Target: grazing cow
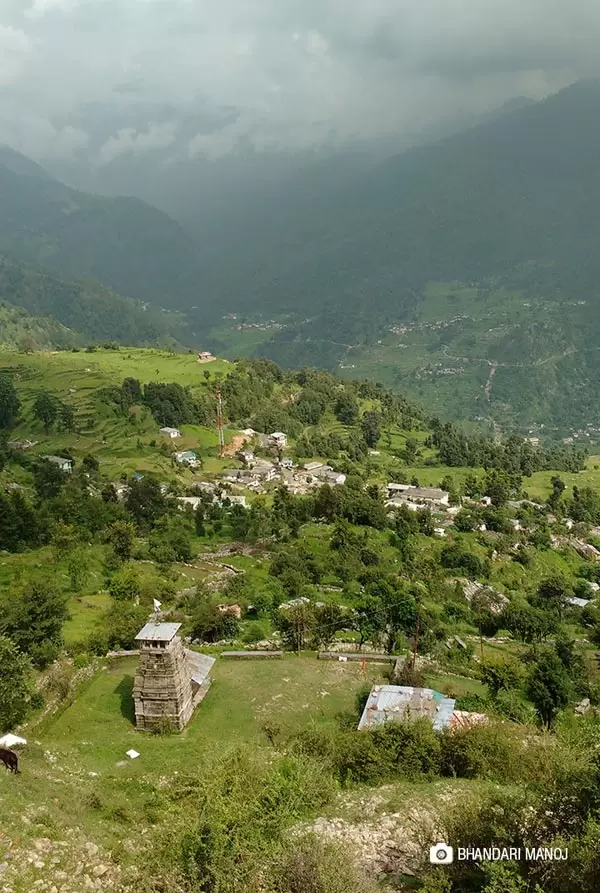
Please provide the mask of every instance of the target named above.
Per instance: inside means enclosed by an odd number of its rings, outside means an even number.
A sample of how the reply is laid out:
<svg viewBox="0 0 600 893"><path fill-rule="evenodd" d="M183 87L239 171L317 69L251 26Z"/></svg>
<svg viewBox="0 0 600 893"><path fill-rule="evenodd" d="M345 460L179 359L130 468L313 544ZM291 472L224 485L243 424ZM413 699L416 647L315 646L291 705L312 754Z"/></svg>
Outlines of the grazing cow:
<svg viewBox="0 0 600 893"><path fill-rule="evenodd" d="M20 774L20 771L18 767L18 755L12 750L5 748L0 748L0 759L5 765L8 770L16 774Z"/></svg>

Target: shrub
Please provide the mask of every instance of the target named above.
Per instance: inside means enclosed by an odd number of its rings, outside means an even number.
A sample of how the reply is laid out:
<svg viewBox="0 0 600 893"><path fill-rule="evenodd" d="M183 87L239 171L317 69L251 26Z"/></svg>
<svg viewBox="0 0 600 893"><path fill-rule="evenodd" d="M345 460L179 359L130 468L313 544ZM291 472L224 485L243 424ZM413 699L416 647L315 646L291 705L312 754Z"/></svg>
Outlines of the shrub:
<svg viewBox="0 0 600 893"><path fill-rule="evenodd" d="M266 637L266 629L264 625L255 621L247 624L242 636L242 643L251 644L264 640Z"/></svg>
<svg viewBox="0 0 600 893"><path fill-rule="evenodd" d="M338 844L326 841L314 835L308 835L301 837L296 837L286 844L283 850L271 863L266 886L267 893L375 893L377 887L355 865L351 854Z"/></svg>
<svg viewBox="0 0 600 893"><path fill-rule="evenodd" d="M445 730L441 737L441 760L440 769L442 775L467 778L484 777L506 780L523 777L522 761L525 754L523 746L511 731L498 725L478 725L462 731L453 731Z"/></svg>
<svg viewBox="0 0 600 893"><path fill-rule="evenodd" d="M336 761L338 776L343 783L377 783L396 778L432 777L438 773L440 757L440 739L427 718L416 722L390 722L383 726L359 733L351 732L340 734L337 743Z"/></svg>

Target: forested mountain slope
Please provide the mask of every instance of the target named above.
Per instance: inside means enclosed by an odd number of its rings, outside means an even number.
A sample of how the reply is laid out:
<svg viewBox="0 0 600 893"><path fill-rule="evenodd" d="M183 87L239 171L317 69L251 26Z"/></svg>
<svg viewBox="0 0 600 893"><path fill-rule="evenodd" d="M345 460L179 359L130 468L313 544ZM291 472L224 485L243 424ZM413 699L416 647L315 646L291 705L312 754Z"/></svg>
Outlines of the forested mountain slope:
<svg viewBox="0 0 600 893"><path fill-rule="evenodd" d="M600 148L600 84L594 81L579 83L542 102L516 109L433 145L410 150L352 178L331 177L331 189L297 190L296 207L266 208L249 235L254 256L240 255L225 270L216 259L211 286L220 288L232 310L256 306L263 312L286 311L309 314L356 299L384 314L397 314L429 280L475 281L488 276L509 275L530 285L575 289L595 288L600 267L595 248L599 237L597 211L600 188L597 165Z"/></svg>
<svg viewBox="0 0 600 893"><path fill-rule="evenodd" d="M253 349L287 365L311 363L331 368L344 367L395 383L421 399L434 400L438 411L447 416L488 417L505 424L578 424L590 420L600 372L598 346L599 219L600 85L595 80L577 84L542 102L517 108L428 147L415 149L380 164L353 181L348 179L318 193L307 191L304 200L258 218L246 253L235 254L227 272L206 269L210 290L220 287L223 304L252 320L257 311L280 322ZM216 349L229 343L243 350L244 339L224 332L225 322L214 332Z"/></svg>
<svg viewBox="0 0 600 893"><path fill-rule="evenodd" d="M7 310L20 308L24 311L22 323L11 329L13 335L4 337L0 326L0 344L18 343L23 336L30 336L34 346L40 347L112 340L137 344L168 343L184 329L175 314L164 313L154 308L144 309L143 305L129 298L125 298L93 282L78 280L67 280L46 273L0 254L0 301L5 302ZM28 314L43 318L44 325L31 327L25 320ZM10 316L15 324L21 317L11 311Z"/></svg>
<svg viewBox="0 0 600 893"><path fill-rule="evenodd" d="M15 153L3 151L0 155L0 250L65 276L93 279L127 296L168 308L199 305L203 299L200 271L194 245L179 224L162 212L138 199L125 197L109 199L78 192L53 179L30 161Z"/></svg>

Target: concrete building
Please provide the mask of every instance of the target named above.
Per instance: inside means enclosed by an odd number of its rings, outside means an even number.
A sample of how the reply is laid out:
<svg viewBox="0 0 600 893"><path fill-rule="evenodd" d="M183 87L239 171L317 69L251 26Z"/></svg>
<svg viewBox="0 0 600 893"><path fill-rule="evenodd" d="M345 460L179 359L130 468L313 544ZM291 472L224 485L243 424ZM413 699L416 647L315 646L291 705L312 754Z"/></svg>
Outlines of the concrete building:
<svg viewBox="0 0 600 893"><path fill-rule="evenodd" d="M176 497L177 506L179 510L184 511L187 509L192 509L190 510L196 511L199 506L202 505L202 498L198 496L187 496L185 497Z"/></svg>
<svg viewBox="0 0 600 893"><path fill-rule="evenodd" d="M389 500L399 495L404 493L408 490L415 489L413 485L402 483L397 483L391 482L387 484L387 493Z"/></svg>
<svg viewBox="0 0 600 893"><path fill-rule="evenodd" d="M163 436L173 439L182 438L182 433L179 429L170 427L162 427L159 432Z"/></svg>
<svg viewBox="0 0 600 893"><path fill-rule="evenodd" d="M287 435L282 432L274 432L269 435L270 442L279 449L283 449L287 447L288 441Z"/></svg>
<svg viewBox="0 0 600 893"><path fill-rule="evenodd" d="M185 649L177 634L182 624L151 621L142 628L136 637L141 651L133 689L136 725L139 730L156 730L164 722L170 722L174 730L181 730L187 725L196 707L205 696L211 683L210 670L215 662L214 658Z"/></svg>
<svg viewBox="0 0 600 893"><path fill-rule="evenodd" d="M47 455L42 457L45 460L55 465L62 471L66 473L71 473L73 468L73 461L69 459L63 457L51 455Z"/></svg>
<svg viewBox="0 0 600 893"><path fill-rule="evenodd" d="M404 505L416 505L431 507L440 506L447 507L449 503L449 493L439 488L419 487L411 486L402 491L394 490L395 494L388 500L387 505L397 506ZM403 485L388 485L388 495L392 487L396 488Z"/></svg>
<svg viewBox="0 0 600 893"><path fill-rule="evenodd" d="M200 463L197 454L192 450L184 450L174 454L174 458L177 463L182 465L186 465L190 467L197 467Z"/></svg>

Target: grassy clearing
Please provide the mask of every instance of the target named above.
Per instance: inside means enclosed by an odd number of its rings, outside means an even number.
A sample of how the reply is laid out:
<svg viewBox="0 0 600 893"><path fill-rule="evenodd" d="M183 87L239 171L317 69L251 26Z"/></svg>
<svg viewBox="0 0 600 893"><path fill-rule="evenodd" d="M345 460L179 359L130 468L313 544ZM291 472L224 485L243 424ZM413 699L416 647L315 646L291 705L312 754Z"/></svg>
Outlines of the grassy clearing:
<svg viewBox="0 0 600 893"><path fill-rule="evenodd" d="M427 686L450 696L455 697L460 697L475 694L484 696L487 692L485 686L478 680L452 675L438 674L426 675L426 682Z"/></svg>
<svg viewBox="0 0 600 893"><path fill-rule="evenodd" d="M42 352L29 355L15 353L7 354L0 358L0 371L5 370L12 372L23 406L19 423L11 434L14 439L29 439L39 442L32 450L33 455L53 454L69 449L78 458L90 452L99 460L103 474L117 478L122 474L153 473L168 481L178 479L188 484L194 479L191 471L182 469L174 464L168 452L163 452L164 443L148 410L142 407L125 417L97 398L101 389L120 385L125 377L137 378L143 384L150 382L174 382L194 388L205 384L204 372L208 373L211 380L227 375L232 367L225 359L201 365L194 354L173 354L158 350L122 349L88 352ZM80 433L45 432L41 423L32 417L31 408L36 393L46 389L75 409ZM170 446L174 449L195 449L206 457L206 471L210 473L221 471L228 463L217 458L218 440L216 430L189 424L183 428L183 437ZM226 442L230 442L235 432L225 431Z"/></svg>
<svg viewBox="0 0 600 893"><path fill-rule="evenodd" d="M79 690L76 700L58 715L42 720L40 725L24 732L29 742L22 759L22 775L16 778L0 772L0 794L5 825L17 839L24 833L56 839L69 827L82 828L89 838L108 847L119 858L129 858L122 841L140 834L142 827L164 819L161 790L175 776L192 772L241 742L269 754L271 748L262 729L264 722L280 728L283 738L312 723L319 725L333 724L339 711L354 711L357 692L366 684L382 681L382 667L369 665L364 676L359 665L319 661L312 655L287 655L284 660L263 663L216 660L213 685L185 731L178 735L162 736L139 733L134 729L131 691L138 658L107 661ZM21 816L35 814L43 825L34 829L22 825ZM140 751L140 759L130 761L124 754L130 747Z"/></svg>

